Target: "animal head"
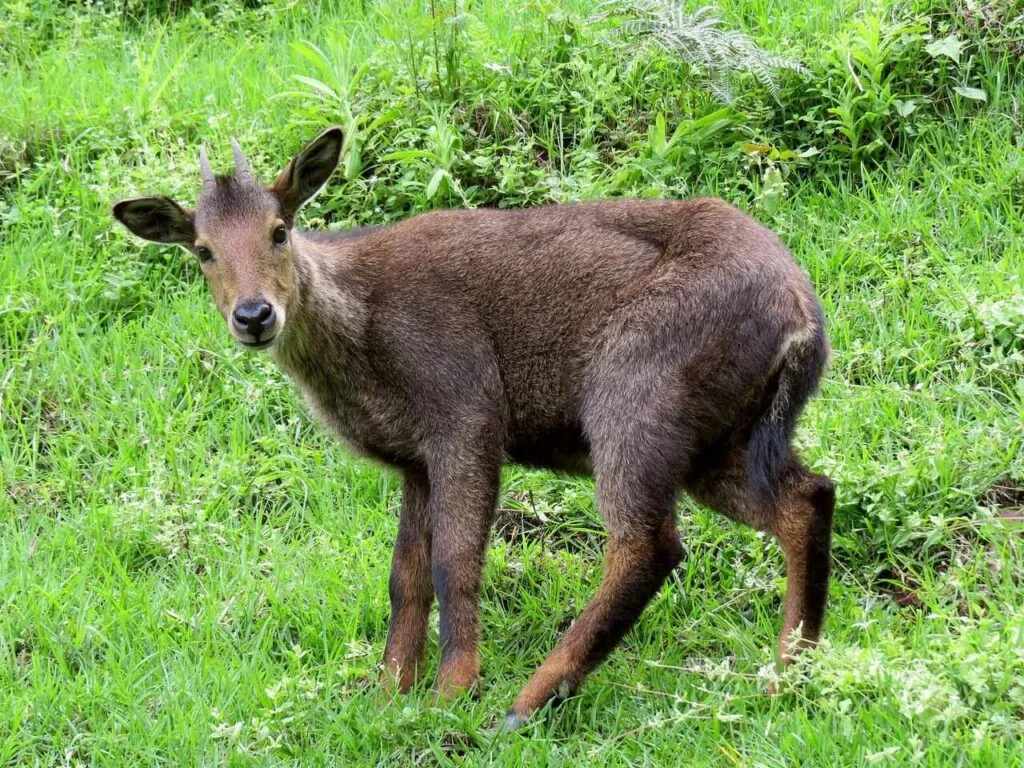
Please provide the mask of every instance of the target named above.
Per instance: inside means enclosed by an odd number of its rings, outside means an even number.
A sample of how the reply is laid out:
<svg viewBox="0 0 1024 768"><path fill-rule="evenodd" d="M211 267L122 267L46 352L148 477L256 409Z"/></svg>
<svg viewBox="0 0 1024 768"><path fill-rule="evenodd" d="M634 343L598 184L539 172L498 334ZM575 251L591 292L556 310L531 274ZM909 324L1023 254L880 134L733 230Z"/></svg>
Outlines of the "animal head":
<svg viewBox="0 0 1024 768"><path fill-rule="evenodd" d="M258 182L236 141L232 141L235 166L233 175L215 177L205 151L200 151L201 190L195 210L189 210L165 196L131 198L116 203L112 215L134 234L151 242L177 244L195 255L210 286L216 303L234 337L247 348L260 349L270 346L283 329L297 297L293 225L298 210L323 187L338 164L344 138L340 128L333 127L322 132L293 159L268 188Z"/></svg>

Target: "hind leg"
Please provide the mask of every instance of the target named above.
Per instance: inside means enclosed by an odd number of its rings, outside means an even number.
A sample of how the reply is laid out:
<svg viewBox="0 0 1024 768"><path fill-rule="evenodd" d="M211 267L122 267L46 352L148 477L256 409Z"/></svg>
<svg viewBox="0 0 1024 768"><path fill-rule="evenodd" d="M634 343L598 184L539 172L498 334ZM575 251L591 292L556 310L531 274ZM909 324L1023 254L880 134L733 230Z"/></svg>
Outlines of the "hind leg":
<svg viewBox="0 0 1024 768"><path fill-rule="evenodd" d="M597 593L554 650L534 674L518 696L506 720L506 728L517 726L553 697L563 698L574 692L583 680L614 648L639 617L643 610L681 558L682 550L674 519L674 492L670 490L656 498L646 492L650 489L618 485L622 478L599 474L598 487L599 506L610 528L603 574Z"/></svg>
<svg viewBox="0 0 1024 768"><path fill-rule="evenodd" d="M680 480L689 461L692 443L683 425L678 424L678 398L668 382L659 381L659 370L636 375L628 365L612 365L606 358L604 372L585 395L584 423L590 444L595 476L598 508L609 532L602 580L594 598L518 695L505 725L513 728L552 698L569 696L583 680L618 644L683 556L675 521L675 504Z"/></svg>
<svg viewBox="0 0 1024 768"><path fill-rule="evenodd" d="M787 579L783 624L778 647L780 660L788 664L800 650L816 643L819 638L824 618L830 569L832 520L835 497L833 482L828 478L811 472L793 461L775 488L775 501L761 501L749 491L745 468L745 456L731 462L728 467L706 473L688 489L698 501L732 518L773 534L779 541L786 559Z"/></svg>
<svg viewBox="0 0 1024 768"><path fill-rule="evenodd" d="M783 663L789 663L802 648L815 644L819 638L826 608L831 559L831 535L835 496L834 485L828 478L802 469L792 477L792 483L785 488L776 511L774 531L785 553L787 564L787 586L782 633L779 642L779 656Z"/></svg>

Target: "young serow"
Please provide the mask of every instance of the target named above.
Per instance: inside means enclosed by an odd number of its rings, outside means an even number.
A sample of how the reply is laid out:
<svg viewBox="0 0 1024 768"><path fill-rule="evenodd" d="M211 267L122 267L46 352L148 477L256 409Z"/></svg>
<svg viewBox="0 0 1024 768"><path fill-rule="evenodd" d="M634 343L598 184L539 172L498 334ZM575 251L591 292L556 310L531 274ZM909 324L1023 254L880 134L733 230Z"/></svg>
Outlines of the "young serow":
<svg viewBox="0 0 1024 768"><path fill-rule="evenodd" d="M834 493L832 481L803 467L789 446L796 419L819 382L829 354L821 309L808 280L773 233L721 200L595 202L520 210L441 211L420 215L387 227L343 233L312 233L296 228L296 213L329 179L342 153L342 131L331 127L306 146L267 188L260 184L234 142L235 174L215 177L205 154L200 152L202 189L194 212L163 196L122 200L112 212L130 231L149 241L178 244L197 256L230 332L246 347L265 350L298 385L316 416L357 450L395 468L402 477L402 503L390 581L391 616L382 677L406 692L423 672L428 616L435 594L439 602L441 659L435 686L444 697L464 691L478 679L478 606L482 570L504 462L592 474L608 536L603 577L597 594L516 698L505 725L516 726L552 698L567 696L615 647L683 556L674 511L680 490L723 514L778 537L787 562L787 587L779 652L783 663L819 637L826 602Z"/></svg>

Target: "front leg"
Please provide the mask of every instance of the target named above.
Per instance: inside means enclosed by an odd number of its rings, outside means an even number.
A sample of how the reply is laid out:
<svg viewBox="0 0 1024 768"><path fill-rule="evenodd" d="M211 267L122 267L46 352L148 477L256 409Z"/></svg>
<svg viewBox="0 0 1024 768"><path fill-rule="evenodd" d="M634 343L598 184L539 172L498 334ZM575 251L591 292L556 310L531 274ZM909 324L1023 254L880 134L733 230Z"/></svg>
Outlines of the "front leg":
<svg viewBox="0 0 1024 768"><path fill-rule="evenodd" d="M414 685L424 668L424 649L430 608L434 597L430 569L431 529L428 506L429 482L425 471L409 470L403 474L403 480L399 529L395 544L389 586L391 609L390 625L384 657L385 667L383 678L396 684L399 691L406 692Z"/></svg>
<svg viewBox="0 0 1024 768"><path fill-rule="evenodd" d="M431 495L429 504L433 529L431 553L431 576L439 604L441 661L435 686L443 698L451 698L471 687L478 678L480 669L478 649L479 627L478 611L481 580L487 543L496 503L501 468L500 447L493 434L477 434L458 443L439 449L431 470Z"/></svg>

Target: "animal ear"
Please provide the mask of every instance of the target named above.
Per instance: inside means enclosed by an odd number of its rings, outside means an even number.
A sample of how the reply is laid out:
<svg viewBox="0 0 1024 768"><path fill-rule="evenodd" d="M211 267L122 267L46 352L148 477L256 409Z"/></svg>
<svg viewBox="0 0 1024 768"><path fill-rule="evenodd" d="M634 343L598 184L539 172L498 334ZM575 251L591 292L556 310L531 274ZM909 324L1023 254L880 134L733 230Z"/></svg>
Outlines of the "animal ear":
<svg viewBox="0 0 1024 768"><path fill-rule="evenodd" d="M289 164L281 173L272 185L271 190L280 200L284 217L290 221L302 206L324 186L335 169L339 161L343 145L343 130L339 127L333 127L325 130L308 144Z"/></svg>
<svg viewBox="0 0 1024 768"><path fill-rule="evenodd" d="M195 231L192 213L185 210L169 198L160 196L133 198L120 201L113 208L113 216L135 235L152 242L184 245L191 248L195 241Z"/></svg>

